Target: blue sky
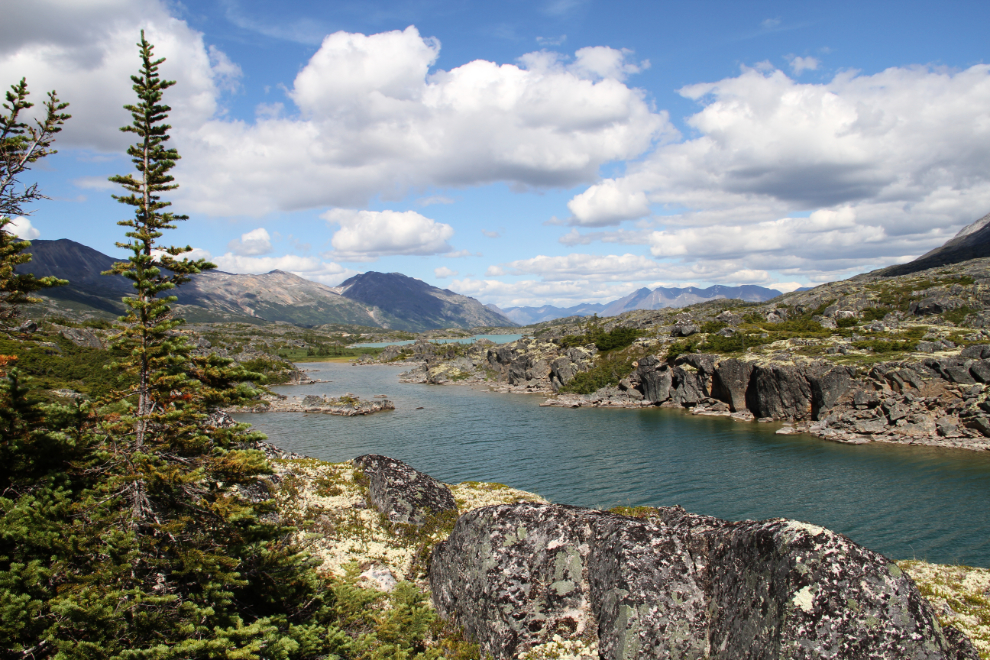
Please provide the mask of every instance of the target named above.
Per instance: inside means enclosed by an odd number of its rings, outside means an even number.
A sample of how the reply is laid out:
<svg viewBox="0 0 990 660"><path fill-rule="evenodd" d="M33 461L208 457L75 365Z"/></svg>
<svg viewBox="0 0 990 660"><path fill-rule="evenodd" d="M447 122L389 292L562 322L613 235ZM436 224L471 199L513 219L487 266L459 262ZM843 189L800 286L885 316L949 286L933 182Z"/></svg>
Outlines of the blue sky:
<svg viewBox="0 0 990 660"><path fill-rule="evenodd" d="M229 272L265 272L277 267L332 286L357 271L398 271L502 307L612 300L641 287L753 283L787 290L905 261L930 250L990 210L990 73L983 30L990 22L988 3L752 2L332 2L229 0L35 0L6 11L0 30L0 84L26 77L37 97L55 87L74 113L58 143L60 152L29 173L50 197L17 224L25 238L70 238L112 255L127 208L114 203L106 176L128 172L123 104L131 101L128 77L138 65L134 43L142 27L167 61L162 72L179 83L170 91L174 143L182 155L174 207L192 217L168 238L195 247Z"/></svg>

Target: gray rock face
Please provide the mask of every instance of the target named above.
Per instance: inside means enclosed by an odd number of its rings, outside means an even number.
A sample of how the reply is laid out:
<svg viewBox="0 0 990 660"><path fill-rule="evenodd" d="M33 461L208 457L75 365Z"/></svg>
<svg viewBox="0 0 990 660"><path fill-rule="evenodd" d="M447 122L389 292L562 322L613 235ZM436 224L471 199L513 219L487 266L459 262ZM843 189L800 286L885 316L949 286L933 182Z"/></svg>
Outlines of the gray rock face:
<svg viewBox="0 0 990 660"><path fill-rule="evenodd" d="M550 366L552 380L556 382L560 386L565 385L573 379L577 372L576 365L568 358L563 356L554 360Z"/></svg>
<svg viewBox="0 0 990 660"><path fill-rule="evenodd" d="M371 502L374 507L383 513L393 522L421 526L432 515L457 510L456 503L452 494L448 487L426 474L418 471L403 462L380 455L366 455L353 459L354 464L362 469L368 479Z"/></svg>
<svg viewBox="0 0 990 660"><path fill-rule="evenodd" d="M812 412L812 394L811 385L802 370L794 366L773 364L765 367L755 366L752 377L753 385L747 393L747 407L758 417L767 417L777 419L809 419Z"/></svg>
<svg viewBox="0 0 990 660"><path fill-rule="evenodd" d="M712 396L729 403L733 411L741 411L746 409L746 392L749 386L754 364L734 359L720 361L714 371L712 386Z"/></svg>
<svg viewBox="0 0 990 660"><path fill-rule="evenodd" d="M589 638L597 631L600 657L609 659L670 658L935 659L977 658L966 638L953 629L945 634L911 580L885 558L821 527L780 519L734 523L688 514L678 507L659 509L645 520L552 504L521 503L476 509L460 518L450 538L433 549L430 578L435 606L443 617L455 619L494 658L511 658L558 634L566 639Z"/></svg>
<svg viewBox="0 0 990 660"><path fill-rule="evenodd" d="M853 387L853 381L848 369L844 367L836 367L828 371L820 377L811 379L812 399L812 419L821 419L821 415L833 407L838 400Z"/></svg>
<svg viewBox="0 0 990 660"><path fill-rule="evenodd" d="M990 383L990 360L982 360L978 361L974 361L970 366L970 373L978 383Z"/></svg>
<svg viewBox="0 0 990 660"><path fill-rule="evenodd" d="M696 324L690 323L681 323L683 324L678 324L672 327L671 332L671 336L676 337L686 337L697 333L701 330Z"/></svg>
<svg viewBox="0 0 990 660"><path fill-rule="evenodd" d="M670 398L670 393L673 382L672 372L668 369L661 370L663 371L645 370L640 376L640 380L643 394L645 399L652 402L657 403L665 401Z"/></svg>
<svg viewBox="0 0 990 660"><path fill-rule="evenodd" d="M981 345L974 345L966 346L960 353L960 358L973 359L985 359L990 358L990 345L983 344Z"/></svg>
<svg viewBox="0 0 990 660"><path fill-rule="evenodd" d="M686 369L676 365L671 371L672 380L671 399L675 404L682 406L689 406L694 405L706 398L709 394L703 374L694 369Z"/></svg>

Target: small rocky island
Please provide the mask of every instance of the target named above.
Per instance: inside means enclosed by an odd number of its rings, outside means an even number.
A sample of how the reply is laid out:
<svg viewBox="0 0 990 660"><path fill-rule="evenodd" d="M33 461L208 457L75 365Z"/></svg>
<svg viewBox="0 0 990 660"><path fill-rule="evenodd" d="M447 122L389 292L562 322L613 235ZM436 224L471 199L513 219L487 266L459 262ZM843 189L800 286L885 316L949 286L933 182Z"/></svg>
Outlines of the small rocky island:
<svg viewBox="0 0 990 660"><path fill-rule="evenodd" d="M290 397L277 394L264 394L250 405L227 409L226 413L248 413L285 412L324 414L344 416L359 416L394 410L396 405L384 395L378 395L372 400L363 400L350 392L335 398L324 396L311 395Z"/></svg>

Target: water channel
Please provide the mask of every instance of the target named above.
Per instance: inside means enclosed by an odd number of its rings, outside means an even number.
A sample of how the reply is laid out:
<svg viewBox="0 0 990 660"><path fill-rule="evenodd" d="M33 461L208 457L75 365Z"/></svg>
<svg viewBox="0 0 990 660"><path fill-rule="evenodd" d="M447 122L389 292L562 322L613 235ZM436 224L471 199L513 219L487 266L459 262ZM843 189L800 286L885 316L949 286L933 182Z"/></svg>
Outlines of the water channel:
<svg viewBox="0 0 990 660"><path fill-rule="evenodd" d="M384 366L358 367L340 363L313 363L311 376L332 382L273 389L289 395L353 393L363 398L385 393L397 405L394 412L352 418L313 414L274 413L238 415L285 449L337 463L369 452L389 455L450 484L468 480L498 482L537 493L555 502L604 508L620 505L680 505L689 511L734 520L788 517L828 527L892 558L990 567L990 454L969 451L873 444L853 446L827 442L813 437L775 435L776 425L736 422L725 418L699 417L671 409L616 410L539 408L542 397L491 393L466 387L399 384L397 377L404 367Z"/></svg>

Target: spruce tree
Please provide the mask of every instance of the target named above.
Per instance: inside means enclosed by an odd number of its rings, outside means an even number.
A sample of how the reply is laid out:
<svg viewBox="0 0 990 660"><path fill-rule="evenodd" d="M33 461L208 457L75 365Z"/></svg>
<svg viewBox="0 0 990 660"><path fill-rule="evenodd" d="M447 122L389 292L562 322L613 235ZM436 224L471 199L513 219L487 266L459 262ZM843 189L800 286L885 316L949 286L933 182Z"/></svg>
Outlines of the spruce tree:
<svg viewBox="0 0 990 660"><path fill-rule="evenodd" d="M70 115L63 112L69 105L60 101L54 91L49 93L44 106L44 118L32 122L22 120L22 114L34 106L28 99L29 94L26 82L23 78L5 94L4 112L0 116L0 324L17 316L20 305L38 301L29 294L44 288L66 284L68 282L53 277L37 278L30 274L16 273L15 268L30 261L30 254L23 252L31 243L18 239L10 229L14 217L30 214L25 207L27 203L45 198L36 184L22 186L19 177L40 159L57 152L50 146Z"/></svg>
<svg viewBox="0 0 990 660"><path fill-rule="evenodd" d="M131 256L108 271L132 280L136 294L124 300L128 308L116 343L130 355L117 366L134 373L136 386L121 395L123 403L133 402L134 408L118 417L105 417L99 429L110 441L105 447L110 474L99 486L107 499L128 504L107 517L119 548L115 560L94 566L102 584L128 585L113 596L115 611L129 613L122 619L100 621L103 628L118 630L115 639L127 640L119 648L155 648L156 640L168 640L169 651L153 651L164 656L211 656L233 654L245 657L295 655L309 646L312 653L330 633L327 597L305 558L286 541L289 530L261 518L269 504L249 501L242 494L271 470L260 451L247 448L262 435L248 432L245 425L210 425L210 416L217 408L241 403L257 394L245 384L261 378L217 356L195 357L179 327L184 321L173 313L171 290L213 265L204 260L179 259L192 248L160 245L158 238L186 217L172 213L162 195L178 187L170 173L180 155L166 144L170 138L163 92L176 83L159 78L160 64L142 31L139 47L142 68L132 79L138 103L126 106L133 122L121 130L137 135L138 141L128 149L137 173L110 178L129 193L115 198L134 209L134 217L120 222L130 242L117 244L130 250Z"/></svg>
<svg viewBox="0 0 990 660"><path fill-rule="evenodd" d="M129 150L138 174L113 178L130 193L117 199L135 208L134 218L124 221L131 257L109 271L132 279L134 289L116 341L129 355L117 367L133 372L137 385L103 401L65 406L35 403L13 371L0 384L0 657L39 658L316 658L351 648L349 639L336 627L332 592L313 569L313 562L290 543L292 530L274 519L263 476L271 472L263 454L252 447L263 435L249 432L246 425L210 423L211 415L219 407L240 403L257 394L245 384L261 378L218 356L194 356L178 327L183 321L172 313L170 290L212 265L200 260L179 259L189 248L161 247L156 240L181 217L169 213L161 194L177 187L169 172L179 155L164 146L169 137L162 92L173 84L158 77L160 63L142 32L139 45L142 65L139 75L132 78L139 102L128 107L134 123L124 129L140 138Z"/></svg>

